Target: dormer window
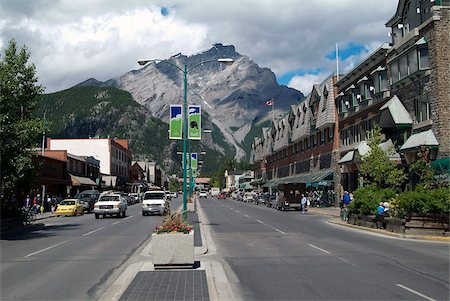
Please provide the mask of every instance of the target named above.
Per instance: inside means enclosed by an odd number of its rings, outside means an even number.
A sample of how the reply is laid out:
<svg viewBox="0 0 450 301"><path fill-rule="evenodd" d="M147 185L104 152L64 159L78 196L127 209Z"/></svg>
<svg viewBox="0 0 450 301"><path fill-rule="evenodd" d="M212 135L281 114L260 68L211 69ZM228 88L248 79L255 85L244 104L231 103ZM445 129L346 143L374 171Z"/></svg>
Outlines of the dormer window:
<svg viewBox="0 0 450 301"><path fill-rule="evenodd" d="M322 111L326 110L328 98L329 94L327 89L328 88L324 87L323 92L323 96Z"/></svg>

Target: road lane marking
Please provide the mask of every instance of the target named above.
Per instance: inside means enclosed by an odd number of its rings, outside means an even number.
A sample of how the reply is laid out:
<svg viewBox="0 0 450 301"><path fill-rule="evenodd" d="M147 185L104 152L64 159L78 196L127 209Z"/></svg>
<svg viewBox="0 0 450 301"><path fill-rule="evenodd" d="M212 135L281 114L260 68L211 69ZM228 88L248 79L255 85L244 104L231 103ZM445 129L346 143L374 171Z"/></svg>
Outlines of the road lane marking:
<svg viewBox="0 0 450 301"><path fill-rule="evenodd" d="M248 218L249 218L249 217L246 213L244 216Z"/></svg>
<svg viewBox="0 0 450 301"><path fill-rule="evenodd" d="M286 233L276 228L270 226L259 220L255 220L258 222L269 228L282 234L285 235Z"/></svg>
<svg viewBox="0 0 450 301"><path fill-rule="evenodd" d="M404 289L421 297L427 300L433 301L437 301L436 300L425 295L412 289L400 284L396 284L396 286L397 286Z"/></svg>
<svg viewBox="0 0 450 301"><path fill-rule="evenodd" d="M240 211L236 210L235 211L235 212L240 213Z"/></svg>
<svg viewBox="0 0 450 301"><path fill-rule="evenodd" d="M118 221L116 222L115 222L111 225L114 225L120 223L122 221Z"/></svg>
<svg viewBox="0 0 450 301"><path fill-rule="evenodd" d="M68 240L61 242L52 246L48 247L33 253L29 254L23 257L26 258L32 256L45 251L51 249L67 242Z"/></svg>
<svg viewBox="0 0 450 301"><path fill-rule="evenodd" d="M86 236L96 232L106 227L102 227L97 229L84 234L81 236Z"/></svg>
<svg viewBox="0 0 450 301"><path fill-rule="evenodd" d="M341 257L337 256L338 259L342 261L355 267L356 267L358 266Z"/></svg>
<svg viewBox="0 0 450 301"><path fill-rule="evenodd" d="M311 244L308 244L309 246L316 249L328 254L330 254L332 253L328 251L323 249Z"/></svg>
<svg viewBox="0 0 450 301"><path fill-rule="evenodd" d="M122 220L126 220L132 218L134 216L129 216L125 218Z"/></svg>

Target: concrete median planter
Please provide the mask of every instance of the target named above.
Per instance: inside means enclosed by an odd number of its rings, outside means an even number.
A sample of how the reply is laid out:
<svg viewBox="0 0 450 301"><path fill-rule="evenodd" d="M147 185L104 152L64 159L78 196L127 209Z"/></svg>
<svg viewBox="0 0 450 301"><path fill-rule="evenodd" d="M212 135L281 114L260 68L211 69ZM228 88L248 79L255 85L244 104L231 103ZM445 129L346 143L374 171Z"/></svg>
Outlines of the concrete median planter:
<svg viewBox="0 0 450 301"><path fill-rule="evenodd" d="M152 234L152 251L153 263L155 266L160 265L164 266L165 265L183 265L190 266L194 265L194 232L193 230L188 234L176 233Z"/></svg>

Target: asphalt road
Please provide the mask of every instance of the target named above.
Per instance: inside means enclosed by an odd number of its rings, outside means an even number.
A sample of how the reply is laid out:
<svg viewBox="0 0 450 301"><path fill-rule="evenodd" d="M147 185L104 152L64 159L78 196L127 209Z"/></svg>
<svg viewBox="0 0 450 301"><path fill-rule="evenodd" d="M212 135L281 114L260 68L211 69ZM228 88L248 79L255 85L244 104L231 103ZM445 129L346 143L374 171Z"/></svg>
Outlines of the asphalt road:
<svg viewBox="0 0 450 301"><path fill-rule="evenodd" d="M327 223L327 217L309 214L302 215L299 211L283 212L268 208L262 205L258 206L233 200L218 200L214 198L200 200L203 210L208 220L212 236L218 251L218 256L224 265L236 296L241 300L450 300L449 291L449 243L400 239L353 229Z"/></svg>
<svg viewBox="0 0 450 301"><path fill-rule="evenodd" d="M114 271L130 257L149 237L152 231L160 222L163 217L157 216L142 216L140 203L128 207L126 218L111 217L95 219L93 214L86 214L82 216L52 218L44 220L45 225L35 225L22 231L4 233L0 242L1 250L1 300L89 300L96 299L102 295L102 285ZM180 202L180 198L172 201L171 208L177 208Z"/></svg>

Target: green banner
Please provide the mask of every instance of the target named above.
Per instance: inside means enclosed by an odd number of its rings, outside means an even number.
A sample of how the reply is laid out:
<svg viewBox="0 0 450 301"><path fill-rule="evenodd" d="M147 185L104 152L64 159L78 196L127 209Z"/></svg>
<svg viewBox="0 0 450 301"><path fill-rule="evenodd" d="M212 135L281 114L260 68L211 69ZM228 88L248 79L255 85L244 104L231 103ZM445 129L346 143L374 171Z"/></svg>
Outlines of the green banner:
<svg viewBox="0 0 450 301"><path fill-rule="evenodd" d="M201 138L201 106L197 105L189 105L188 108L188 139L195 140L200 140Z"/></svg>
<svg viewBox="0 0 450 301"><path fill-rule="evenodd" d="M193 168L192 173L193 178L196 178L197 176L197 171L198 170L194 169Z"/></svg>
<svg viewBox="0 0 450 301"><path fill-rule="evenodd" d="M170 111L169 132L169 139L176 139L181 140L182 138L182 105L170 105Z"/></svg>
<svg viewBox="0 0 450 301"><path fill-rule="evenodd" d="M197 169L197 165L198 159L197 161L198 155L197 153L191 153L191 166L193 170L196 170Z"/></svg>

